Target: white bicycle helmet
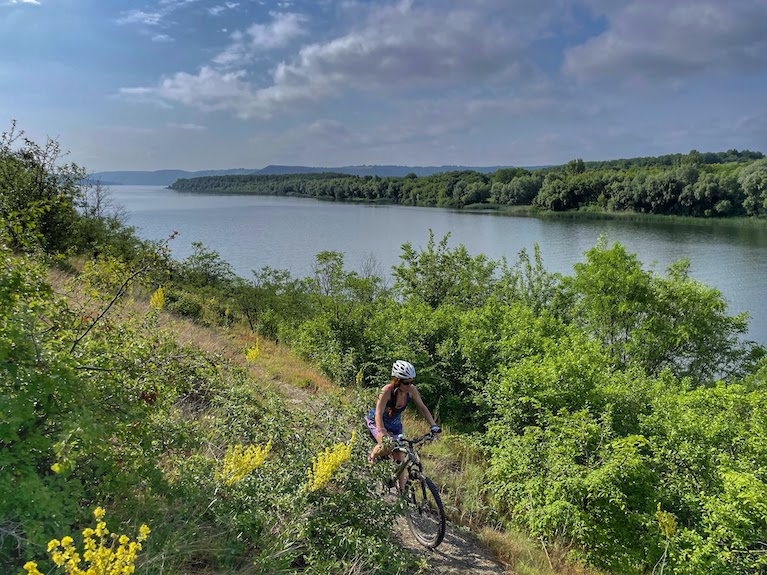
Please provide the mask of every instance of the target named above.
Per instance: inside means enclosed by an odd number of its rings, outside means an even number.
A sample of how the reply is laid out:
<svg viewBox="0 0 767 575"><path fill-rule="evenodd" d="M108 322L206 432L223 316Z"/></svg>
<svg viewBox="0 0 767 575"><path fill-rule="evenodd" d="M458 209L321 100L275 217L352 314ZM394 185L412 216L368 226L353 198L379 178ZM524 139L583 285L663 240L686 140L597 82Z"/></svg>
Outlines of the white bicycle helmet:
<svg viewBox="0 0 767 575"><path fill-rule="evenodd" d="M398 360L393 363L392 368L391 375L399 379L414 379L416 375L415 367L410 363L406 361L402 360Z"/></svg>

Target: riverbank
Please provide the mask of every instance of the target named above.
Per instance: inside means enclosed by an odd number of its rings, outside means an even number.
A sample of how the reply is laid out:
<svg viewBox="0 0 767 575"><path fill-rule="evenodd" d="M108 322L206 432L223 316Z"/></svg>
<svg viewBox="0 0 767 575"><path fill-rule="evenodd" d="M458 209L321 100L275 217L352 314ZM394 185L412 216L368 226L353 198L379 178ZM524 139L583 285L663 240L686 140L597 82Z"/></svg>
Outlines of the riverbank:
<svg viewBox="0 0 767 575"><path fill-rule="evenodd" d="M433 205L411 205L395 201L389 198L340 198L330 195L313 196L305 193L291 192L276 194L262 193L251 191L233 191L221 192L214 190L190 189L178 190L169 186L165 189L181 194L227 196L262 196L300 198L332 203L360 205L376 205L414 207L436 209L469 213L480 213L504 216L583 221L615 220L641 223L646 222L657 222L705 225L712 223L727 223L739 226L762 227L767 226L767 217L754 216L702 217L644 213L631 211L614 211L590 206L573 210L557 211L544 209L531 205L502 205L494 203L475 203L460 207Z"/></svg>
<svg viewBox="0 0 767 575"><path fill-rule="evenodd" d="M526 217L545 218L549 219L594 221L603 220L613 220L635 222L658 222L705 225L709 223L730 223L735 225L744 226L762 227L767 226L767 218L754 216L748 217L743 216L725 217L699 217L642 213L626 211L613 211L591 208L563 211L544 210L531 205L509 206L502 206L495 204L474 204L459 208L448 208L460 211L486 213L516 217Z"/></svg>

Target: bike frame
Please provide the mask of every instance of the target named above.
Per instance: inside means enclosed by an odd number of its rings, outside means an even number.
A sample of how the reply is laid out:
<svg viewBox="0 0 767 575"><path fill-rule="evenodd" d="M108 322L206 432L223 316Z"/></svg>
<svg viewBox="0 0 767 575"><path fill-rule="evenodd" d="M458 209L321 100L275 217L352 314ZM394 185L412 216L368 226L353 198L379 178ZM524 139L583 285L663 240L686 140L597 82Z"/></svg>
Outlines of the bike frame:
<svg viewBox="0 0 767 575"><path fill-rule="evenodd" d="M407 456L398 465L394 472L393 479L398 479L403 472L408 469L409 475L413 476L410 467L417 467L419 476L422 474L423 468L420 458L414 446L434 437L430 432L422 436L412 440L409 440L401 436L397 438L399 445L393 449L393 452L398 452L403 453Z"/></svg>
<svg viewBox="0 0 767 575"><path fill-rule="evenodd" d="M390 488L396 486L406 502L407 509L406 518L411 531L416 540L421 544L430 549L436 548L441 542L445 534L445 518L443 506L438 492L432 481L424 475L421 460L416 448L420 444L434 438L434 434L428 433L418 438L409 440L400 435L396 439L398 444L391 453L404 453L405 457L397 466L387 485ZM404 482L405 487L403 492L400 487ZM402 475L407 472L407 476Z"/></svg>

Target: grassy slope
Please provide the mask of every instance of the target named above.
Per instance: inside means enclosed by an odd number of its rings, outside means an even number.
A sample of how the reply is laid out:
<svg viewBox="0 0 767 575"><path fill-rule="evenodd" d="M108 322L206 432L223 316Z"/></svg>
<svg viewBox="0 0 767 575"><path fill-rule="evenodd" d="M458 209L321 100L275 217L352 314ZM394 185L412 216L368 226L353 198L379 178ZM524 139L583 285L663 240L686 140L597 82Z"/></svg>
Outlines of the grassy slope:
<svg viewBox="0 0 767 575"><path fill-rule="evenodd" d="M475 534L482 543L511 574L528 575L594 575L593 571L566 563L567 549L549 547L501 524L496 519L483 491L485 466L482 454L463 437L446 428L440 440L425 448L423 452L426 469L439 488L450 520ZM193 346L247 369L254 381L279 395L294 409L320 409L325 402L345 401L351 395L339 388L306 362L296 356L286 346L255 336L243 326L217 328L201 326L188 319L164 311L160 313L160 325L175 334L179 344ZM66 292L65 284L70 275L52 269L49 278L56 291L70 298L77 298L77 294ZM405 416L405 424L411 435L418 435L429 430L426 422L409 411ZM128 304L129 310L144 314L149 309L148 294L137 294ZM246 362L245 351L257 344L259 349L258 359L251 363Z"/></svg>

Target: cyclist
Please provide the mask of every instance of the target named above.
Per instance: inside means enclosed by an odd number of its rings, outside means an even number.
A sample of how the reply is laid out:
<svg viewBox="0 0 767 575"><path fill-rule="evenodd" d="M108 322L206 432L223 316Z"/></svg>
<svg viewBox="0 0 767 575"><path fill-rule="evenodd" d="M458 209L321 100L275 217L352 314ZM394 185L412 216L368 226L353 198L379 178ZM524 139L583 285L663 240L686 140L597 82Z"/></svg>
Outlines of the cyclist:
<svg viewBox="0 0 767 575"><path fill-rule="evenodd" d="M416 372L412 364L403 360L396 360L392 366L390 382L383 387L378 397L376 406L369 410L366 420L369 431L377 443L371 452L368 458L369 463L374 463L376 459L389 455L392 451L392 447L387 447L383 445L384 438L398 435L403 433L401 414L406 408L411 398L423 416L431 426L432 434L440 433L440 429L429 410L422 400L413 382ZM395 452L394 457L400 462L404 456Z"/></svg>

